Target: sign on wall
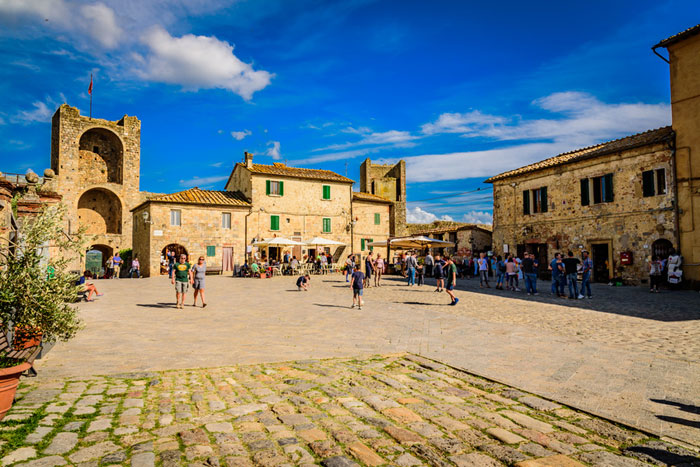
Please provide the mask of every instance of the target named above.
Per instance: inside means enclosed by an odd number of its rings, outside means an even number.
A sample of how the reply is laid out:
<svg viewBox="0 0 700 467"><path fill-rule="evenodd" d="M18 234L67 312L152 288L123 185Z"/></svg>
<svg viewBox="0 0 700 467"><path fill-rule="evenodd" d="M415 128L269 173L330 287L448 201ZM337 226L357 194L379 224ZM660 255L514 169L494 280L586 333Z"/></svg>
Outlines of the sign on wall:
<svg viewBox="0 0 700 467"><path fill-rule="evenodd" d="M163 236L163 231L161 230L154 230L153 235L155 237L159 237Z"/></svg>

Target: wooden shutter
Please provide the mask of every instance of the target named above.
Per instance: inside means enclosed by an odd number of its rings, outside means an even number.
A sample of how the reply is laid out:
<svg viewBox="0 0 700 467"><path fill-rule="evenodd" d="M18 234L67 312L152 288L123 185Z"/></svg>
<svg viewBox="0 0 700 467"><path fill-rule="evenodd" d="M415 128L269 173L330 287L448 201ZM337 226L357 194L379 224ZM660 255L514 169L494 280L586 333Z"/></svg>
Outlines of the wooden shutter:
<svg viewBox="0 0 700 467"><path fill-rule="evenodd" d="M271 182L270 180L266 180L266 194L269 195L271 194Z"/></svg>
<svg viewBox="0 0 700 467"><path fill-rule="evenodd" d="M381 223L381 217L379 213L375 213L374 216L374 221L375 225L380 225Z"/></svg>
<svg viewBox="0 0 700 467"><path fill-rule="evenodd" d="M331 196L331 187L327 185L324 185L323 188L323 199L326 200L330 200Z"/></svg>
<svg viewBox="0 0 700 467"><path fill-rule="evenodd" d="M657 186L656 184L657 190L657 195L666 194L666 180L665 169L661 168L656 170Z"/></svg>
<svg viewBox="0 0 700 467"><path fill-rule="evenodd" d="M547 187L540 188L541 203L540 208L541 208L540 212L547 212L548 208L547 189Z"/></svg>
<svg viewBox="0 0 700 467"><path fill-rule="evenodd" d="M654 177L654 172L651 170L642 172L642 180L643 196L646 197L655 196Z"/></svg>
<svg viewBox="0 0 700 467"><path fill-rule="evenodd" d="M206 249L206 253L208 257L212 257L215 256L215 246L207 246Z"/></svg>
<svg viewBox="0 0 700 467"><path fill-rule="evenodd" d="M580 180L581 202L581 206L588 206L590 203L590 186L589 179L585 178Z"/></svg>
<svg viewBox="0 0 700 467"><path fill-rule="evenodd" d="M374 246L373 248L373 246L369 246L369 250L372 251L373 251ZM369 243L372 243L373 241L373 239L369 239Z"/></svg>
<svg viewBox="0 0 700 467"><path fill-rule="evenodd" d="M523 193L523 214L528 215L526 214L530 214L530 191L528 190L524 190Z"/></svg>
<svg viewBox="0 0 700 467"><path fill-rule="evenodd" d="M277 183L279 183L279 196L283 196L284 194L284 182L282 181L281 181Z"/></svg>
<svg viewBox="0 0 700 467"><path fill-rule="evenodd" d="M273 215L270 218L271 222L270 227L271 230L279 230L279 216Z"/></svg>
<svg viewBox="0 0 700 467"><path fill-rule="evenodd" d="M611 202L614 200L613 185L613 174L607 174L603 177L604 179L604 202Z"/></svg>
<svg viewBox="0 0 700 467"><path fill-rule="evenodd" d="M365 249L365 240L363 237L361 240L361 251L364 251Z"/></svg>

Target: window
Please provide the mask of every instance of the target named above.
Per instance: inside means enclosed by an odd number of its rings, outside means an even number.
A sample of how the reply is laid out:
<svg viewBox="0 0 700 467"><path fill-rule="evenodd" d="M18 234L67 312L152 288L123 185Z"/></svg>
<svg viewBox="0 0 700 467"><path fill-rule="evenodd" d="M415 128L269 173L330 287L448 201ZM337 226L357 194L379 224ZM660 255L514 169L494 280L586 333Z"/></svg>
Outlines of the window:
<svg viewBox="0 0 700 467"><path fill-rule="evenodd" d="M330 233L331 231L331 219L329 218L323 218L322 225L322 232L325 233Z"/></svg>
<svg viewBox="0 0 700 467"><path fill-rule="evenodd" d="M373 251L373 246L368 245L368 243L372 243L373 241L373 239L369 239L362 238L361 241L361 251L366 251L364 250L368 249L371 251Z"/></svg>
<svg viewBox="0 0 700 467"><path fill-rule="evenodd" d="M590 195L589 190L590 184L588 178L580 180L581 202L581 206L588 206L590 203Z"/></svg>
<svg viewBox="0 0 700 467"><path fill-rule="evenodd" d="M215 256L215 246L207 246L206 249L206 256L211 257Z"/></svg>
<svg viewBox="0 0 700 467"><path fill-rule="evenodd" d="M278 215L271 215L270 218L270 230L277 231L281 228L280 227L279 220L280 220Z"/></svg>
<svg viewBox="0 0 700 467"><path fill-rule="evenodd" d="M665 169L660 169L645 171L642 174L642 180L643 196L648 197L658 195L666 194L666 182Z"/></svg>
<svg viewBox="0 0 700 467"><path fill-rule="evenodd" d="M230 229L231 227L231 213L224 212L223 214L222 212L222 228L225 229Z"/></svg>
<svg viewBox="0 0 700 467"><path fill-rule="evenodd" d="M284 182L278 181L266 180L266 194L274 196L284 196Z"/></svg>
<svg viewBox="0 0 700 467"><path fill-rule="evenodd" d="M612 173L601 176L592 178L593 196L593 203L596 204L612 202L613 200L613 186Z"/></svg>
<svg viewBox="0 0 700 467"><path fill-rule="evenodd" d="M375 213L374 216L374 224L376 225L380 225L381 223L381 217L380 213Z"/></svg>
<svg viewBox="0 0 700 467"><path fill-rule="evenodd" d="M363 237L361 240L361 251L365 251L365 247L366 247L365 243L365 239Z"/></svg>
<svg viewBox="0 0 700 467"><path fill-rule="evenodd" d="M170 210L170 225L173 226L181 226L181 211L179 210Z"/></svg>
<svg viewBox="0 0 700 467"><path fill-rule="evenodd" d="M547 187L543 187L536 189L523 191L523 214L531 214L547 212L548 208L547 203Z"/></svg>
<svg viewBox="0 0 700 467"><path fill-rule="evenodd" d="M100 151L98 146L93 146L93 153L98 154L100 154Z"/></svg>
<svg viewBox="0 0 700 467"><path fill-rule="evenodd" d="M322 199L325 200L330 200L331 198L331 187L328 185L323 185L322 190Z"/></svg>

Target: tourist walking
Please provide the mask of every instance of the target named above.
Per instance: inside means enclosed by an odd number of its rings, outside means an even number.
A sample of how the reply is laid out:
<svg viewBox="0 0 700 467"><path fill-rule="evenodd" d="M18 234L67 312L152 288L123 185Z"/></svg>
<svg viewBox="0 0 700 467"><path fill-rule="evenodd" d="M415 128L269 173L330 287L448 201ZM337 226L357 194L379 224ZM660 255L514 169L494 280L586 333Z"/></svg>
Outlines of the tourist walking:
<svg viewBox="0 0 700 467"><path fill-rule="evenodd" d="M527 295L538 295L536 286L537 278L537 273L538 263L534 255L526 252L525 251L523 261L522 259L521 270L523 272Z"/></svg>
<svg viewBox="0 0 700 467"><path fill-rule="evenodd" d="M363 293L364 275L361 271L359 265L356 265L353 273L351 277L350 287L353 292L353 302L351 308L355 308L356 302L361 311L363 303L362 299Z"/></svg>
<svg viewBox="0 0 700 467"><path fill-rule="evenodd" d="M650 293L659 293L658 286L661 282L662 272L662 263L659 259L657 255L653 255L650 262L648 266L649 270L650 284Z"/></svg>
<svg viewBox="0 0 700 467"><path fill-rule="evenodd" d="M298 291L305 290L303 291L308 291L309 284L310 280L310 278L309 274L304 274L299 277L296 282L296 285L298 289Z"/></svg>
<svg viewBox="0 0 700 467"><path fill-rule="evenodd" d="M202 306L203 308L207 306L205 301L204 290L205 286L206 266L205 259L202 255L198 259L198 263L192 267L193 278L193 282L194 298L193 306L197 306L197 300L198 294L201 298Z"/></svg>
<svg viewBox="0 0 700 467"><path fill-rule="evenodd" d="M483 288L485 285L487 288L491 288L488 282L488 261L485 256L485 253L482 252L478 261L477 264L480 280L480 288Z"/></svg>
<svg viewBox="0 0 700 467"><path fill-rule="evenodd" d="M425 268L424 264L418 264L416 270L416 280L417 286L421 286L424 285Z"/></svg>
<svg viewBox="0 0 700 467"><path fill-rule="evenodd" d="M444 286L444 271L445 261L443 261L439 255L436 255L435 258L434 272L436 280L436 292L441 292Z"/></svg>
<svg viewBox="0 0 700 467"><path fill-rule="evenodd" d="M371 251L365 259L365 273L364 284L367 288L371 287L371 279L374 272L374 267L375 269L373 255Z"/></svg>
<svg viewBox="0 0 700 467"><path fill-rule="evenodd" d="M123 261L118 252L113 256L113 269L114 271L113 278L118 279L119 279L121 267Z"/></svg>
<svg viewBox="0 0 700 467"><path fill-rule="evenodd" d="M451 300L450 306L454 306L458 303L459 299L455 297L453 290L456 284L457 272L457 268L453 261L448 257L446 257L446 284L445 289L446 293L450 296Z"/></svg>
<svg viewBox="0 0 700 467"><path fill-rule="evenodd" d="M346 270L345 268L346 276L346 282L350 282L350 277L354 271L354 261L352 253L350 256L349 254L346 260Z"/></svg>
<svg viewBox="0 0 700 467"><path fill-rule="evenodd" d="M106 273L105 275L107 279L111 279L113 278L114 270L114 255L111 255L107 260L105 264L106 269Z"/></svg>
<svg viewBox="0 0 700 467"><path fill-rule="evenodd" d="M497 256L496 269L496 278L497 280L495 288L499 290L503 290L503 287L506 270L506 266L501 255Z"/></svg>
<svg viewBox="0 0 700 467"><path fill-rule="evenodd" d="M406 264L408 279L408 286L414 286L415 284L417 261L414 253L412 254L408 254L406 258Z"/></svg>
<svg viewBox="0 0 700 467"><path fill-rule="evenodd" d="M175 258L175 253L173 249L167 251L166 256L167 254L168 270L168 278L172 278L174 268L176 259Z"/></svg>
<svg viewBox="0 0 700 467"><path fill-rule="evenodd" d="M506 264L507 285L507 289L513 291L519 291L518 285L518 278L517 265L511 255L509 255Z"/></svg>
<svg viewBox="0 0 700 467"><path fill-rule="evenodd" d="M578 265L580 264L580 260L574 257L573 251L568 251L567 256L563 261L565 270L566 278L568 285L569 295L568 299L580 299L585 298L578 293L577 282Z"/></svg>
<svg viewBox="0 0 700 467"><path fill-rule="evenodd" d="M425 272L425 274L429 277L433 276L434 257L430 254L430 249L424 260Z"/></svg>
<svg viewBox="0 0 700 467"><path fill-rule="evenodd" d="M591 276L593 269L593 262L589 255L588 251L584 250L582 253L583 257L582 268L582 280L580 294L583 295L587 295L588 299L592 299L592 295L590 283L591 281Z"/></svg>
<svg viewBox="0 0 700 467"><path fill-rule="evenodd" d="M133 259L131 263L131 267L129 273L129 278L133 278L134 273L136 274L136 278L140 278L140 263L138 259L138 258L137 254Z"/></svg>
<svg viewBox="0 0 700 467"><path fill-rule="evenodd" d="M377 287L381 286L380 282L383 274L384 273L385 263L383 259L380 254L378 254L375 263L375 273L374 278L375 286Z"/></svg>
<svg viewBox="0 0 700 467"><path fill-rule="evenodd" d="M172 277L170 282L175 285L176 295L176 308L181 309L184 307L184 302L189 285L193 283L191 264L186 261L186 254L181 254L179 258L179 262L175 264Z"/></svg>

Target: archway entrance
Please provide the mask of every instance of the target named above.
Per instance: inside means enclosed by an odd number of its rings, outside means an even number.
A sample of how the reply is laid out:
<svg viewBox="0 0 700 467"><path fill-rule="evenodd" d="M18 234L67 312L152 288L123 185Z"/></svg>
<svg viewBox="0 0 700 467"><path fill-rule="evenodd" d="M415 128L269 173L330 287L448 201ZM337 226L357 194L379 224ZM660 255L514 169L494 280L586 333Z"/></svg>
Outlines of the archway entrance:
<svg viewBox="0 0 700 467"><path fill-rule="evenodd" d="M656 256L660 259L665 259L669 257L673 249L673 245L669 240L665 239L658 239L652 243L651 250L652 255Z"/></svg>
<svg viewBox="0 0 700 467"><path fill-rule="evenodd" d="M80 198L78 204L78 211L79 225L87 227L86 233L98 235L103 234L121 234L122 214L121 202L117 196L112 192L108 190L100 188L95 188L85 192Z"/></svg>
<svg viewBox="0 0 700 467"><path fill-rule="evenodd" d="M103 128L94 128L84 132L79 141L79 166L82 182L87 184L106 183L114 183L121 184L123 180L122 174L123 156L123 144L117 135L111 131Z"/></svg>
<svg viewBox="0 0 700 467"><path fill-rule="evenodd" d="M107 259L111 257L113 253L113 249L106 245L93 245L86 253L86 262L85 269L93 273L93 276L98 277L103 277L105 273L105 264Z"/></svg>
<svg viewBox="0 0 700 467"><path fill-rule="evenodd" d="M187 249L183 246L179 244L174 243L166 245L161 251L161 265L166 267L161 267L161 274L168 274L169 269L168 266L168 259L167 252L170 251L174 252L174 261L178 262L180 254L184 254L187 255L189 261L189 255Z"/></svg>

